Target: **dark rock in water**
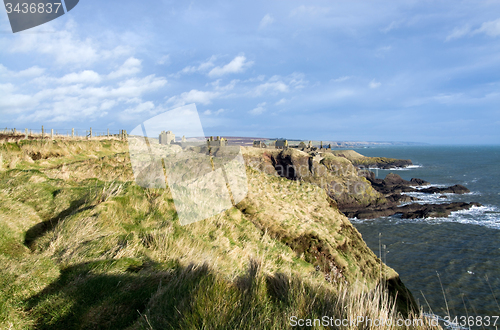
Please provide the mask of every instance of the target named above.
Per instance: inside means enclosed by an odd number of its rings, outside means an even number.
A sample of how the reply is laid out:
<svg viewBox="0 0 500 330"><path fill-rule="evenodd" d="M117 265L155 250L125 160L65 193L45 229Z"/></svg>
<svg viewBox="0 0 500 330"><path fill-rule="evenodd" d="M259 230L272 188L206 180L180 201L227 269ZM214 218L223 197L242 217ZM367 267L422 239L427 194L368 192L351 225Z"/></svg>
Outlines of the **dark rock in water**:
<svg viewBox="0 0 500 330"><path fill-rule="evenodd" d="M434 217L448 217L452 212L460 210L467 210L474 206L483 206L479 203L473 202L474 203L457 202L452 203L440 204L416 204L416 203L403 206L380 207L376 208L370 208L368 207L361 210L353 210L345 212L346 216L353 218L355 217L359 219L370 219L389 216L400 213L402 218L407 219L425 218Z"/></svg>
<svg viewBox="0 0 500 330"><path fill-rule="evenodd" d="M412 182L402 179L399 175L393 173L389 173L384 180L376 179L374 173L370 171L369 173L363 173L364 175L372 185L374 189L381 193L385 195L396 194L400 194L403 192L413 192L417 190L411 187L414 185Z"/></svg>
<svg viewBox="0 0 500 330"><path fill-rule="evenodd" d="M430 183L424 180L417 178L413 178L409 181L415 185L419 186L430 185Z"/></svg>
<svg viewBox="0 0 500 330"><path fill-rule="evenodd" d="M420 190L420 192L432 194L441 193L450 193L459 194L470 193L470 190L464 186L458 184L453 186L444 188L432 187Z"/></svg>
<svg viewBox="0 0 500 330"><path fill-rule="evenodd" d="M384 197L389 201L399 203L406 203L420 200L419 198L406 195L402 194L395 193Z"/></svg>
<svg viewBox="0 0 500 330"><path fill-rule="evenodd" d="M393 185L406 185L410 184L410 182L403 179L399 175L392 173L388 173L390 174L387 174L385 179L383 180L384 184L388 186Z"/></svg>
<svg viewBox="0 0 500 330"><path fill-rule="evenodd" d="M399 208L399 212L395 213L401 213L401 217L407 219L423 218L436 217L448 217L452 212L462 210L467 210L474 206L483 206L479 203L475 202L471 203L459 202L453 202L455 203L439 204L426 204L422 205L418 204L413 204L405 206Z"/></svg>
<svg viewBox="0 0 500 330"><path fill-rule="evenodd" d="M370 219L380 217L390 216L396 214L401 214L402 218L411 219L417 218L440 217L448 217L454 211L468 209L473 206L479 206L482 204L476 203L463 203L459 202L444 204L419 204L415 203L402 206L398 204L406 203L418 200L418 198L405 195L402 193L409 192L438 193L450 193L461 194L470 192L466 187L459 185L443 188L432 187L418 190L413 187L417 186L430 185L427 181L417 178L413 178L409 181L403 179L398 175L390 172L383 180L375 178L375 173L364 171L363 175L371 184L374 189L383 194L386 200L385 204L370 205L362 207L356 207L356 205L347 205L341 210L347 217L355 217L359 219ZM440 196L440 198L447 198L447 196Z"/></svg>

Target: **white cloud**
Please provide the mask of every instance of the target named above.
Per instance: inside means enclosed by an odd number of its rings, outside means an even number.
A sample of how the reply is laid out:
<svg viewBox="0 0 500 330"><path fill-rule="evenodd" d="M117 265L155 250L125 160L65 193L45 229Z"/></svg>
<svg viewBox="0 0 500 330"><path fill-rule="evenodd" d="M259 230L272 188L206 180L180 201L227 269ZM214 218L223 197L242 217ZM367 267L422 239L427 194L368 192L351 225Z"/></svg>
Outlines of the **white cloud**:
<svg viewBox="0 0 500 330"><path fill-rule="evenodd" d="M21 112L24 108L34 108L39 104L38 100L30 95L20 94L16 93L16 89L14 85L10 83L6 84L0 84L0 95L3 95L0 98L0 113L17 113Z"/></svg>
<svg viewBox="0 0 500 330"><path fill-rule="evenodd" d="M198 72L205 72L216 65L214 63L217 58L214 54L211 57L197 66L188 66L184 68L180 71L177 73L173 75L177 77L178 77L182 74L186 74Z"/></svg>
<svg viewBox="0 0 500 330"><path fill-rule="evenodd" d="M141 113L147 112L152 113L155 108L155 106L153 102L149 101L138 104L136 107L126 109L125 112L130 114Z"/></svg>
<svg viewBox="0 0 500 330"><path fill-rule="evenodd" d="M326 7L310 6L308 6L302 5L292 10L290 14L291 17L298 16L314 16L321 15L329 13L331 9Z"/></svg>
<svg viewBox="0 0 500 330"><path fill-rule="evenodd" d="M42 75L45 71L45 69L37 66L34 66L24 70L17 72L9 70L9 69L1 64L0 65L0 76L2 76L8 78L27 78L38 77Z"/></svg>
<svg viewBox="0 0 500 330"><path fill-rule="evenodd" d="M373 89L377 88L381 86L381 83L376 81L374 78L369 84L369 88Z"/></svg>
<svg viewBox="0 0 500 330"><path fill-rule="evenodd" d="M460 38L464 36L469 34L471 31L471 29L469 25L466 25L462 27L458 27L453 30L451 34L446 37L446 41L449 41L455 39Z"/></svg>
<svg viewBox="0 0 500 330"><path fill-rule="evenodd" d="M118 102L115 100L106 100L102 102L100 108L102 110L108 110L114 107Z"/></svg>
<svg viewBox="0 0 500 330"><path fill-rule="evenodd" d="M157 62L157 64L162 65L170 65L171 61L170 60L170 55L165 55L161 57Z"/></svg>
<svg viewBox="0 0 500 330"><path fill-rule="evenodd" d="M480 27L474 30L468 25L461 27L455 28L450 35L447 36L446 41L448 41L466 36L470 36L478 34L485 34L491 37L496 37L500 36L500 19L496 19L498 20L490 21L482 23Z"/></svg>
<svg viewBox="0 0 500 330"><path fill-rule="evenodd" d="M263 113L266 109L264 108L266 104L266 102L262 102L257 105L257 107L249 111L250 114L255 115L259 115Z"/></svg>
<svg viewBox="0 0 500 330"><path fill-rule="evenodd" d="M260 22L259 27L259 29L262 29L266 27L274 22L274 18L269 14L266 14L262 19Z"/></svg>
<svg viewBox="0 0 500 330"><path fill-rule="evenodd" d="M190 91L183 93L178 96L175 96L168 99L167 103L172 103L176 107L184 105L190 103L200 103L206 105L211 104L212 100L218 97L221 94L217 92L201 91L194 89Z"/></svg>
<svg viewBox="0 0 500 330"><path fill-rule="evenodd" d="M268 91L277 92L288 92L289 90L288 86L283 82L282 81L278 81L276 82L268 82L261 84L260 85L256 87L254 92L255 96L259 96Z"/></svg>
<svg viewBox="0 0 500 330"><path fill-rule="evenodd" d="M208 75L211 77L215 77L220 76L227 74L234 73L238 73L242 72L247 68L254 64L253 63L252 61L247 61L245 56L243 55L239 55L234 58L231 62L222 67L216 67L211 70Z"/></svg>
<svg viewBox="0 0 500 330"><path fill-rule="evenodd" d="M226 110L221 108L221 109L218 110L214 112L208 109L203 112L204 115L210 115L215 114L213 115L218 115L226 111Z"/></svg>
<svg viewBox="0 0 500 330"><path fill-rule="evenodd" d="M124 63L118 70L111 72L108 76L108 78L113 79L119 78L125 76L129 76L134 75L140 72L141 70L141 61L133 57L129 57Z"/></svg>
<svg viewBox="0 0 500 330"><path fill-rule="evenodd" d="M494 37L500 36L500 18L496 20L483 23L480 28L474 31L474 33L484 33L489 36Z"/></svg>
<svg viewBox="0 0 500 330"><path fill-rule="evenodd" d="M221 79L218 79L210 84L212 87L213 85L214 90L221 92L226 92L234 89L234 88L239 81L240 80L235 79L230 82L229 84L222 86L220 85Z"/></svg>
<svg viewBox="0 0 500 330"><path fill-rule="evenodd" d="M258 85L246 94L253 97L260 96L267 93L273 94L282 93L287 93L291 90L296 90L304 88L308 83L304 78L304 74L295 72L286 77L282 77L278 75L272 76L265 82ZM255 80L246 80L249 82L255 82Z"/></svg>
<svg viewBox="0 0 500 330"><path fill-rule="evenodd" d="M378 57L383 58L388 53L392 50L392 46L388 45L390 46L382 46L377 49L374 53L375 56Z"/></svg>
<svg viewBox="0 0 500 330"><path fill-rule="evenodd" d="M380 31L384 33L387 33L394 29L398 28L403 22L404 21L392 21L389 25L384 28L383 27Z"/></svg>
<svg viewBox="0 0 500 330"><path fill-rule="evenodd" d="M128 98L135 97L139 97L143 94L159 89L167 84L167 80L162 77L157 77L153 74L140 79L138 78L132 78L120 83L118 88L114 89L107 90L103 90L103 92L108 92L109 94L104 93L103 96L109 95L112 96Z"/></svg>
<svg viewBox="0 0 500 330"><path fill-rule="evenodd" d="M288 100L284 98L280 99L277 103L276 101L275 105L280 105L284 104L288 102Z"/></svg>
<svg viewBox="0 0 500 330"><path fill-rule="evenodd" d="M26 78L33 77L41 76L45 71L45 69L37 66L33 66L33 67L23 70L17 73L17 76L20 77Z"/></svg>
<svg viewBox="0 0 500 330"><path fill-rule="evenodd" d="M135 113L153 110L152 103L142 102L141 97L160 88L166 84L166 79L152 75L142 78L134 78L120 82L115 86L107 86L97 87L84 85L82 81L91 81L90 77L96 76L92 73L81 73L77 74L69 74L61 78L51 78L59 81L64 79L69 83L79 82L78 84L64 85L53 88L43 89L28 95L17 94L12 84L0 85L0 94L4 97L0 98L0 112L8 111L10 113L22 113L17 120L52 122L81 121L86 119L91 121L106 115L108 110L122 103L134 103L139 104L126 110Z"/></svg>
<svg viewBox="0 0 500 330"><path fill-rule="evenodd" d="M100 82L101 78L99 74L94 71L90 70L86 70L79 73L71 73L66 75L59 79L58 80L59 83L64 84L77 84L81 83L86 84L95 84Z"/></svg>
<svg viewBox="0 0 500 330"><path fill-rule="evenodd" d="M131 52L126 46L117 46L111 49L102 49L101 45L91 38L80 38L77 32L78 30L76 23L70 19L65 25L53 33L40 34L38 33L22 33L16 38L6 41L5 49L13 53L28 53L43 54L47 55L51 58L59 65L76 65L83 66L107 59L121 57Z"/></svg>
<svg viewBox="0 0 500 330"><path fill-rule="evenodd" d="M334 79L330 80L333 82L338 83L346 81L352 78L352 76L344 76Z"/></svg>

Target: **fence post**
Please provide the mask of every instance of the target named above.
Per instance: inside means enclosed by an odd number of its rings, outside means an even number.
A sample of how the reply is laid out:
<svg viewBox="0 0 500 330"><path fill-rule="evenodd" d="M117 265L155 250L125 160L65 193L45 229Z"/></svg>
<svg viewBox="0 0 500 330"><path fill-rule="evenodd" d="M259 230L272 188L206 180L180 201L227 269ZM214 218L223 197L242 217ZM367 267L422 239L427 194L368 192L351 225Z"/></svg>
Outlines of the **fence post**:
<svg viewBox="0 0 500 330"><path fill-rule="evenodd" d="M109 127L107 130L107 137L109 140Z"/></svg>
<svg viewBox="0 0 500 330"><path fill-rule="evenodd" d="M92 129L90 126L90 133L89 134L91 140L92 138Z"/></svg>
<svg viewBox="0 0 500 330"><path fill-rule="evenodd" d="M51 141L53 138L53 129L51 129Z"/></svg>
<svg viewBox="0 0 500 330"><path fill-rule="evenodd" d="M25 128L25 139L28 140L28 130L29 129Z"/></svg>
<svg viewBox="0 0 500 330"><path fill-rule="evenodd" d="M44 127L42 124L42 140L44 137Z"/></svg>

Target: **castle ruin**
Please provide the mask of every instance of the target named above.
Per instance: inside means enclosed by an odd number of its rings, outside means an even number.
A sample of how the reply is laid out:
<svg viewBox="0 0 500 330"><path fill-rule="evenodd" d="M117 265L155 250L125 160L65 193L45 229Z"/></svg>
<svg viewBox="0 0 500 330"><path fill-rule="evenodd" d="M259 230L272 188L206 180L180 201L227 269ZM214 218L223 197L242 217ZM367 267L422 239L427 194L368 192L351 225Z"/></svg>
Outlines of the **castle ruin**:
<svg viewBox="0 0 500 330"><path fill-rule="evenodd" d="M175 141L175 134L173 134L171 130L167 131L168 132L162 131L159 135L159 143L163 145L168 145Z"/></svg>
<svg viewBox="0 0 500 330"><path fill-rule="evenodd" d="M212 135L208 140L207 138L207 146L210 147L222 147L227 146L227 139L217 136L215 140Z"/></svg>

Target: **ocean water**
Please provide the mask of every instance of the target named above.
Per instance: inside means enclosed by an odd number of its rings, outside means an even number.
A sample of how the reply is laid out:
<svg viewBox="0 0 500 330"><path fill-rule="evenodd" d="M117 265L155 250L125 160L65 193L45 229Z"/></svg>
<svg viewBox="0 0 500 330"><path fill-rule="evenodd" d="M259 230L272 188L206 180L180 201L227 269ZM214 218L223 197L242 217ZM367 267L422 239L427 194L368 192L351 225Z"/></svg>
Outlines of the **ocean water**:
<svg viewBox="0 0 500 330"><path fill-rule="evenodd" d="M366 220L350 219L356 228L360 231L369 247L389 265L397 271L403 281L426 312L432 312L441 316L500 316L500 146L404 146L354 149L363 155L411 159L415 165L408 169L396 170L373 170L379 178L384 178L387 173L393 172L408 180L415 177L423 179L436 186L447 186L462 184L470 189L472 193L463 195L446 194L446 199L439 198L440 195L429 195L415 192L411 195L423 198L425 202L441 203L454 201L477 202L482 203L483 207L475 207L470 210L454 212L449 218L439 218L406 220L395 216ZM500 318L496 324L500 329Z"/></svg>

